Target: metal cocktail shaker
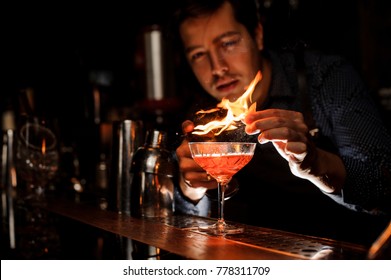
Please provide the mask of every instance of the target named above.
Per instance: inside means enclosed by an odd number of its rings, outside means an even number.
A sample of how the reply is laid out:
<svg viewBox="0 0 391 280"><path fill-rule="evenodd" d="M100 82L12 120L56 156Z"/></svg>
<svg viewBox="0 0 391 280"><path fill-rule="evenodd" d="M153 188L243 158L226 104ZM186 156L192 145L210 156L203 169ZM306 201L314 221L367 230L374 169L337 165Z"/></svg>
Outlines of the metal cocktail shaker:
<svg viewBox="0 0 391 280"><path fill-rule="evenodd" d="M134 156L130 170L132 179L131 188L131 215L135 217L166 217L172 214L174 210L174 181L177 168L175 160L172 153L166 147L167 136L166 132L155 130L147 131L145 145L137 150Z"/></svg>
<svg viewBox="0 0 391 280"><path fill-rule="evenodd" d="M131 177L129 172L134 155L138 148L142 146L144 142L144 134L142 121L128 120L124 120L122 121L117 121L113 123L113 137L111 165L111 174L110 178L111 182L109 192L109 202L110 208L124 214L130 214L131 192L130 188L131 186Z"/></svg>

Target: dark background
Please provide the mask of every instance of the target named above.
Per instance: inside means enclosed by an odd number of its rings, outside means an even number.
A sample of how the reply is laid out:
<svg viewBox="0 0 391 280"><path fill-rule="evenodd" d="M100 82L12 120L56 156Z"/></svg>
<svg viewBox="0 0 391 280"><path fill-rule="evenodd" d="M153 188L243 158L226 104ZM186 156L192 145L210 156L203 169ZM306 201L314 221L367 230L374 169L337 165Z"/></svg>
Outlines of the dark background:
<svg viewBox="0 0 391 280"><path fill-rule="evenodd" d="M62 126L64 145L72 145L89 133L92 138L96 136L97 131L90 131L86 129L92 122L92 86L98 85L102 93L102 110L101 122L142 116L137 111L145 111L145 107L137 106L145 97L145 73L142 40L142 35L146 28L154 24L165 26L168 21L173 1L147 0L117 4L110 1L97 2L87 5L82 2L76 4L71 2L41 4L37 3L12 3L3 4L2 11L0 65L1 69L0 98L0 112L13 108L18 112L21 92L27 88L33 88L37 110L59 118ZM391 101L391 1L370 0L263 0L261 8L265 22L265 44L270 47L283 48L301 40L313 47L330 53L340 54L350 60L362 76L378 105L379 110L390 128ZM180 100L186 99L186 94L181 89L181 79L175 79L177 62L174 60L166 62L172 66L175 83L168 94ZM180 119L181 108L168 106L168 109L177 123ZM106 76L109 82L105 83L93 78L93 74ZM116 112L114 115L107 112Z"/></svg>
<svg viewBox="0 0 391 280"><path fill-rule="evenodd" d="M137 80L143 70L135 59L140 55L139 40L144 27L153 24L165 24L173 1L148 0L128 3L116 4L106 1L88 6L80 4L60 3L44 5L37 3L6 5L2 8L2 44L1 58L2 72L1 95L9 95L27 86L32 86L57 100L59 94L66 94L69 98L83 94L83 83L88 82L91 71L109 71L112 75L110 102L128 105L143 95L141 81ZM391 35L391 1L369 0L264 0L263 9L266 20L266 30L269 35L266 39L268 45L283 45L293 38L302 39L318 48L346 56L362 75L376 98L380 88L391 87Z"/></svg>
<svg viewBox="0 0 391 280"><path fill-rule="evenodd" d="M142 42L142 35L147 27L154 24L165 25L169 19L169 12L174 0L133 0L117 4L111 1L97 1L90 3L53 2L3 3L0 12L0 114L13 109L18 116L21 108L20 102L26 88L33 89L37 112L52 115L59 120L62 144L66 149L61 174L59 180L67 189L72 187L71 177L77 177L87 188L97 180L96 167L100 162L103 151L100 142L100 123L118 119L140 117L139 111L148 109L138 104L145 98L145 72ZM314 48L344 56L354 65L365 81L387 125L391 130L391 13L391 0L263 0L262 7L265 24L265 38L267 46L275 48L287 48L302 40ZM93 86L98 86L102 96L102 116L98 124L93 120L92 105ZM181 88L181 80L177 79L170 95L180 100L187 99ZM181 121L180 108L169 107L176 123ZM71 166L76 158L80 161L80 170L76 172ZM172 75L175 80L177 61L173 60L167 63L172 64ZM83 227L82 231L87 237L79 240L93 240ZM104 83L95 76L103 75L108 82ZM101 196L101 190L93 189L94 195ZM108 113L115 111L116 115Z"/></svg>

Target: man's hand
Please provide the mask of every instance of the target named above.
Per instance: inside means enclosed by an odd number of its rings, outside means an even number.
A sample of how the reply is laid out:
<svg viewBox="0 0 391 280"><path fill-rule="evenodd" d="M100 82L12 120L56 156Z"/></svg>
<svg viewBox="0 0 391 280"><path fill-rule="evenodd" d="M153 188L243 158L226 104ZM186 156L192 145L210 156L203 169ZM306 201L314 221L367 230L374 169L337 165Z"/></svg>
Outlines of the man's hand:
<svg viewBox="0 0 391 280"><path fill-rule="evenodd" d="M246 125L245 133L252 134L260 133L257 140L262 144L272 142L279 154L288 161L291 171L294 175L304 179L308 179L323 191L330 193L335 193L340 192L346 177L346 171L342 161L339 156L322 150L316 147L311 141L309 131L303 117L302 113L293 111L278 109L268 109L263 111L249 112L244 121Z"/></svg>

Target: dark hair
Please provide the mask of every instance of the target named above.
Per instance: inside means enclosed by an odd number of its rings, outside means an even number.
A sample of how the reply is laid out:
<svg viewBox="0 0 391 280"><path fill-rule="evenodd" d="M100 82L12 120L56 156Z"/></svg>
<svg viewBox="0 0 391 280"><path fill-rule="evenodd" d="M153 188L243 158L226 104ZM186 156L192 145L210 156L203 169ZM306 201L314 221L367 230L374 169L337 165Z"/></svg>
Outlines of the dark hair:
<svg viewBox="0 0 391 280"><path fill-rule="evenodd" d="M224 3L230 3L233 8L235 19L246 27L251 36L254 36L256 27L259 21L259 14L258 16L259 8L256 2L258 0L177 0L178 4L175 12L174 13L173 21L174 27L176 32L179 32L179 28L182 23L187 19L191 18L195 18L206 15L210 15L217 11Z"/></svg>

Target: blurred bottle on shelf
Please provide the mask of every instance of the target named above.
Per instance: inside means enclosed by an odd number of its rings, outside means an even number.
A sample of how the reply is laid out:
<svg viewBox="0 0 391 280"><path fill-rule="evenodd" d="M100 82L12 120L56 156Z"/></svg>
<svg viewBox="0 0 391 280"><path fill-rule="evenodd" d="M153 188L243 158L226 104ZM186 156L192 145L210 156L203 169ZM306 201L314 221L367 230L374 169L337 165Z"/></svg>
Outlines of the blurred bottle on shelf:
<svg viewBox="0 0 391 280"><path fill-rule="evenodd" d="M142 94L136 102L135 108L139 113L139 118L145 122L146 129L158 129L168 131L172 129L172 123L177 120L178 115L181 111L181 100L178 98L175 80L175 57L169 45L171 41L165 39L163 27L159 25L150 25L143 28L139 35L138 49L135 52L135 64L137 79L137 86Z"/></svg>

